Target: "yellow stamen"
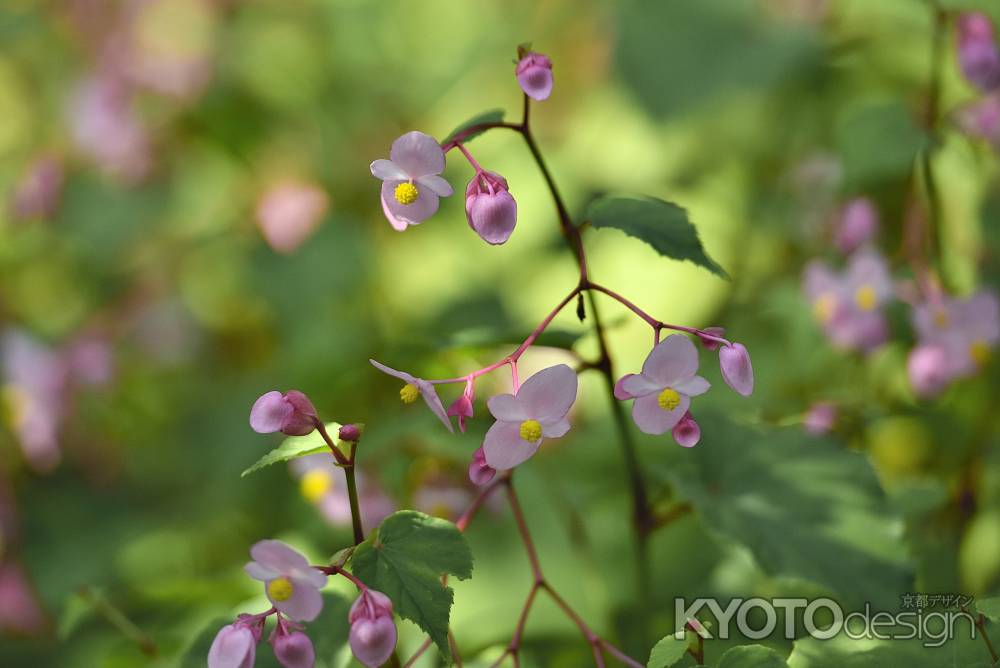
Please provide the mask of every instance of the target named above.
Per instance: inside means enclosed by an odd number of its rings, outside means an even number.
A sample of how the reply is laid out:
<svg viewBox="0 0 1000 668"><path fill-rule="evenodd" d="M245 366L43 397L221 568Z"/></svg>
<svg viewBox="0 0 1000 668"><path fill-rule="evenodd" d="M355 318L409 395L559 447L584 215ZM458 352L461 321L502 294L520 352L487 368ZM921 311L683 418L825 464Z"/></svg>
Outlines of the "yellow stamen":
<svg viewBox="0 0 1000 668"><path fill-rule="evenodd" d="M419 191L416 186L408 182L403 182L396 186L394 193L394 196L397 202L404 205L408 205L413 203L418 199Z"/></svg>
<svg viewBox="0 0 1000 668"><path fill-rule="evenodd" d="M419 397L419 391L415 385L410 383L408 383L402 387L399 393L400 398L403 403L408 404L413 403Z"/></svg>
<svg viewBox="0 0 1000 668"><path fill-rule="evenodd" d="M836 298L833 294L827 293L817 298L813 305L813 311L814 315L819 322L824 323L828 322L833 316L835 311L837 302Z"/></svg>
<svg viewBox="0 0 1000 668"><path fill-rule="evenodd" d="M315 503L325 496L334 486L334 481L329 471L321 469L313 469L305 473L300 480L300 490L303 496L310 502Z"/></svg>
<svg viewBox="0 0 1000 668"><path fill-rule="evenodd" d="M989 361L992 355L991 350L987 343L981 340L975 340L969 347L969 354L978 367L984 367Z"/></svg>
<svg viewBox="0 0 1000 668"><path fill-rule="evenodd" d="M678 407L681 401L680 394L675 390L668 387L662 391L658 397L658 403L661 408L666 411L673 411Z"/></svg>
<svg viewBox="0 0 1000 668"><path fill-rule="evenodd" d="M281 577L270 581L267 585L267 593L273 601L282 602L290 599L293 594L294 590L292 583L286 577Z"/></svg>
<svg viewBox="0 0 1000 668"><path fill-rule="evenodd" d="M858 288L855 293L855 301L858 307L864 311L870 311L874 309L877 303L877 297L874 289L872 286L865 284Z"/></svg>
<svg viewBox="0 0 1000 668"><path fill-rule="evenodd" d="M530 419L522 422L520 426L519 434L522 440L533 442L541 438L542 434L542 429L541 424L536 420Z"/></svg>

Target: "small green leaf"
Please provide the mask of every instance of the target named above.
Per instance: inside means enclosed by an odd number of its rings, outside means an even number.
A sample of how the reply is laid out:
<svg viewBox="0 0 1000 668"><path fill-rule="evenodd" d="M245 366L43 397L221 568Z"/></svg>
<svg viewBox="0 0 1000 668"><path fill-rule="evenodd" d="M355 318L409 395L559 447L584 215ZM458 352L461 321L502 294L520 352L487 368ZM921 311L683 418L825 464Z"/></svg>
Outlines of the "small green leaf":
<svg viewBox="0 0 1000 668"><path fill-rule="evenodd" d="M90 616L93 611L93 606L90 600L84 596L79 592L74 592L67 597L65 604L59 616L57 628L57 637L61 640L66 640L85 619Z"/></svg>
<svg viewBox="0 0 1000 668"><path fill-rule="evenodd" d="M250 467L242 472L241 477L244 477L261 469L277 463L286 462L299 457L324 452L329 452L329 448L318 431L314 431L304 436L294 436L286 438L279 447L272 450L262 457ZM337 439L337 433L342 425L332 422L325 425L327 432L341 450L349 449L350 445ZM362 429L364 425L359 425Z"/></svg>
<svg viewBox="0 0 1000 668"><path fill-rule="evenodd" d="M647 664L647 668L669 668L675 664L684 657L688 647L688 642L687 638L679 639L672 634L663 638L653 647Z"/></svg>
<svg viewBox="0 0 1000 668"><path fill-rule="evenodd" d="M430 636L444 656L451 660L447 635L454 590L442 583L440 577L447 574L463 579L471 578L473 559L466 538L453 523L411 510L404 510L392 514L356 548L352 561L354 574L367 585L389 596L399 616L414 622Z"/></svg>
<svg viewBox="0 0 1000 668"><path fill-rule="evenodd" d="M588 206L586 216L595 228L615 228L647 243L662 255L673 259L690 261L705 268L723 278L728 279L728 274L713 260L707 255L696 230L684 209L675 204L651 197L632 197L610 196L596 199Z"/></svg>
<svg viewBox="0 0 1000 668"><path fill-rule="evenodd" d="M477 125L489 123L499 123L503 121L505 113L503 109L494 109L479 114L469 119L454 129L442 143L442 145L453 141L455 137L469 128ZM481 134L486 130L477 130L464 136L461 141L465 143Z"/></svg>
<svg viewBox="0 0 1000 668"><path fill-rule="evenodd" d="M721 656L716 668L788 668L788 664L782 656L773 649L760 645L744 645L730 648Z"/></svg>
<svg viewBox="0 0 1000 668"><path fill-rule="evenodd" d="M995 597L977 600L975 604L976 610L987 618L994 622L1000 621L1000 597Z"/></svg>

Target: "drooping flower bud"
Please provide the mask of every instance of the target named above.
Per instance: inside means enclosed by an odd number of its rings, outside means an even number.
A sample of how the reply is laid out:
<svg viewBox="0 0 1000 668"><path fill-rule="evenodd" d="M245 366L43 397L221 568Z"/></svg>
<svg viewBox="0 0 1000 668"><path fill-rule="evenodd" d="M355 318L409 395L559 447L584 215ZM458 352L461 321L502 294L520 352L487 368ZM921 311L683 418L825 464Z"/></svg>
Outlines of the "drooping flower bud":
<svg viewBox="0 0 1000 668"><path fill-rule="evenodd" d="M450 406L447 411L447 416L457 416L459 428L463 434L466 430L466 420L473 417L474 387L471 377L467 382L462 394Z"/></svg>
<svg viewBox="0 0 1000 668"><path fill-rule="evenodd" d="M284 668L313 668L315 664L315 650L312 642L308 636L300 631L295 632L278 634L273 638L272 643L275 656Z"/></svg>
<svg viewBox="0 0 1000 668"><path fill-rule="evenodd" d="M705 336L701 333L696 333L702 345L706 350L713 351L717 350L722 344L722 342L716 339ZM708 327L703 330L703 333L711 336L712 337L723 337L725 333L725 329L721 327Z"/></svg>
<svg viewBox="0 0 1000 668"><path fill-rule="evenodd" d="M879 223L878 213L873 204L868 198L857 198L848 202L841 211L835 234L835 242L839 250L846 255L850 253L871 239L877 231Z"/></svg>
<svg viewBox="0 0 1000 668"><path fill-rule="evenodd" d="M369 589L364 589L351 607L349 614L350 629L349 641L353 654L361 663L370 668L379 668L391 655L395 648L397 639L397 631L392 618L392 603L388 597L380 592Z"/></svg>
<svg viewBox="0 0 1000 668"><path fill-rule="evenodd" d="M270 391L260 396L253 405L250 416L250 425L257 433L271 433L279 431L288 435L299 436L311 433L318 421L316 409L306 395L299 391L291 390L283 394L277 391Z"/></svg>
<svg viewBox="0 0 1000 668"><path fill-rule="evenodd" d="M207 660L208 668L252 668L255 662L256 638L250 628L238 622L223 627L216 636L210 648Z"/></svg>
<svg viewBox="0 0 1000 668"><path fill-rule="evenodd" d="M492 172L483 171L476 174L467 186L466 197L466 212L469 225L484 241L493 245L503 244L510 238L516 224L517 212L516 202L509 192L507 182L503 177Z"/></svg>
<svg viewBox="0 0 1000 668"><path fill-rule="evenodd" d="M735 391L743 396L751 396L754 386L754 379L752 366L749 354L746 348L740 342L720 348L719 353L721 372L726 383Z"/></svg>
<svg viewBox="0 0 1000 668"><path fill-rule="evenodd" d="M475 452L469 466L468 471L469 477L472 483L478 486L484 485L490 482L496 474L496 470L489 466L486 462L484 450L481 446Z"/></svg>
<svg viewBox="0 0 1000 668"><path fill-rule="evenodd" d="M907 363L907 370L911 386L916 394L922 398L930 398L940 393L951 381L953 377L948 353L943 347L932 344L918 346L910 352Z"/></svg>
<svg viewBox="0 0 1000 668"><path fill-rule="evenodd" d="M988 17L982 13L970 12L962 15L957 19L958 41L958 57L960 68L965 78L982 91L987 91L1000 87L1000 51L995 40L993 27Z"/></svg>
<svg viewBox="0 0 1000 668"><path fill-rule="evenodd" d="M699 442L701 433L699 424L692 417L690 412L686 412L682 419L672 428L672 435L675 441L683 447L689 448L694 446Z"/></svg>
<svg viewBox="0 0 1000 668"><path fill-rule="evenodd" d="M550 59L545 55L533 52L529 52L519 49L519 61L516 67L516 75L520 86L526 95L537 101L543 101L551 95L553 84L552 64Z"/></svg>
<svg viewBox="0 0 1000 668"><path fill-rule="evenodd" d="M813 404L807 411L803 419L803 424L807 433L814 435L820 435L829 432L833 427L836 422L838 414L838 410L836 405L827 401L822 401Z"/></svg>
<svg viewBox="0 0 1000 668"><path fill-rule="evenodd" d="M356 424L346 424L339 429L338 436L339 439L346 442L357 442L361 437L362 431Z"/></svg>

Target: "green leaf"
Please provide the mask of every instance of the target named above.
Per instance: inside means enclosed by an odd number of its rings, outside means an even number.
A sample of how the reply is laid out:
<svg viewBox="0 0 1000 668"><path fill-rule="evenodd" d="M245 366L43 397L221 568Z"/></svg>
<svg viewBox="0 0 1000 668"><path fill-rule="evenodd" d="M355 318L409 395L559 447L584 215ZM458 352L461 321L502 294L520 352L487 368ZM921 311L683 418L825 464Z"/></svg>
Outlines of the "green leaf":
<svg viewBox="0 0 1000 668"><path fill-rule="evenodd" d="M788 668L786 661L779 653L772 649L761 645L744 645L730 648L720 658L717 668Z"/></svg>
<svg viewBox="0 0 1000 668"><path fill-rule="evenodd" d="M355 551L352 561L354 574L366 584L390 597L398 615L414 622L430 636L444 656L451 659L447 637L453 590L442 583L440 577L446 574L465 579L471 577L473 560L466 538L453 523L411 510L403 510L389 516Z"/></svg>
<svg viewBox="0 0 1000 668"><path fill-rule="evenodd" d="M493 109L488 111L481 113L469 119L454 129L442 143L442 145L451 142L458 135L467 129L473 126L488 123L499 123L503 121L505 113L503 109ZM478 130L465 136L461 142L466 143L486 131L484 130Z"/></svg>
<svg viewBox="0 0 1000 668"><path fill-rule="evenodd" d="M976 610L990 620L994 622L1000 621L1000 597L992 597L994 598L989 598L977 600L975 603Z"/></svg>
<svg viewBox="0 0 1000 668"><path fill-rule="evenodd" d="M587 207L586 217L595 228L616 228L647 243L662 255L673 259L690 261L705 268L723 278L729 279L727 274L704 250L696 229L689 220L686 211L675 204L651 197L634 198L630 197L610 196L596 199Z"/></svg>
<svg viewBox="0 0 1000 668"><path fill-rule="evenodd" d="M836 130L836 142L844 164L845 178L849 184L855 187L901 177L911 172L917 155L928 144L928 137L915 123L909 110L899 101L869 102L848 109Z"/></svg>
<svg viewBox="0 0 1000 668"><path fill-rule="evenodd" d="M329 447L317 429L304 436L294 436L286 438L279 447L267 453L251 466L242 472L241 478L268 466L308 455L324 452L329 452ZM324 426L337 446L346 453L350 446L336 437L341 425L332 421ZM362 430L364 425L358 425Z"/></svg>
<svg viewBox="0 0 1000 668"><path fill-rule="evenodd" d="M66 640L85 619L90 616L93 611L93 606L91 601L79 592L74 592L68 596L61 612L59 616L57 628L57 637L61 640Z"/></svg>
<svg viewBox="0 0 1000 668"><path fill-rule="evenodd" d="M672 634L663 638L653 647L647 664L647 668L669 668L675 664L684 657L688 647L688 641L686 637L682 640L678 639Z"/></svg>

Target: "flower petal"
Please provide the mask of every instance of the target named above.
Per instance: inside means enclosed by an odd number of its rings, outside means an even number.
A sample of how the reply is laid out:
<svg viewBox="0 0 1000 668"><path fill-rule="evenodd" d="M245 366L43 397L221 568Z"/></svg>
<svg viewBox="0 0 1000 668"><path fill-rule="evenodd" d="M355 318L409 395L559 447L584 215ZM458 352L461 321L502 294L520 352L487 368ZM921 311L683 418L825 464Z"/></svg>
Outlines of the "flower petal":
<svg viewBox="0 0 1000 668"><path fill-rule="evenodd" d="M542 428L542 433L544 438L558 438L564 436L570 429L570 422L564 417L549 421L541 422Z"/></svg>
<svg viewBox="0 0 1000 668"><path fill-rule="evenodd" d="M700 376L695 376L691 378L674 384L671 388L682 394L693 397L703 394L710 389L710 384L707 380Z"/></svg>
<svg viewBox="0 0 1000 668"><path fill-rule="evenodd" d="M373 359L369 359L369 362L376 368L382 372L400 379L407 383L416 384L417 379L413 376L411 374L393 369Z"/></svg>
<svg viewBox="0 0 1000 668"><path fill-rule="evenodd" d="M390 160L382 159L378 159L371 163L370 168L372 175L384 181L389 180L405 181L410 178L406 171Z"/></svg>
<svg viewBox="0 0 1000 668"><path fill-rule="evenodd" d="M434 174L440 174L445 168L445 156L439 143L432 137L422 132L412 131L401 136L393 142L390 154L391 160L408 174L409 178L415 179Z"/></svg>
<svg viewBox="0 0 1000 668"><path fill-rule="evenodd" d="M392 227L397 231L405 231L411 223L405 220L402 220L396 217L389 208L384 196L380 196L380 199L384 215Z"/></svg>
<svg viewBox="0 0 1000 668"><path fill-rule="evenodd" d="M270 391L260 396L253 404L250 415L250 425L255 432L262 433L270 433L279 431L287 418L291 415L294 410L293 406L287 402L280 391Z"/></svg>
<svg viewBox="0 0 1000 668"><path fill-rule="evenodd" d="M298 569L308 568L308 562L303 555L283 542L275 540L262 540L252 546L250 552L252 559L265 567L277 571L282 574L289 574Z"/></svg>
<svg viewBox="0 0 1000 668"><path fill-rule="evenodd" d="M244 568L245 572L252 578L261 581L266 581L274 579L280 576L281 572L263 565L255 561L251 561L246 564Z"/></svg>
<svg viewBox="0 0 1000 668"><path fill-rule="evenodd" d="M488 408L493 416L498 420L513 422L518 422L528 419L528 416L517 397L510 394L501 394L491 397L487 402Z"/></svg>
<svg viewBox="0 0 1000 668"><path fill-rule="evenodd" d="M453 427L442 403L436 392L434 385L425 380L419 379L415 379L417 387L426 404L446 427L448 431L453 433Z"/></svg>
<svg viewBox="0 0 1000 668"><path fill-rule="evenodd" d="M415 180L418 188L422 186L441 197L451 196L453 193L453 189L449 182L441 176L435 175L426 175Z"/></svg>
<svg viewBox="0 0 1000 668"><path fill-rule="evenodd" d="M381 190L382 200L385 208L392 217L409 225L419 224L431 216L438 210L439 202L438 195L428 188L418 188L418 195L416 200L410 204L402 204L395 199L395 189L402 182L398 181L384 181Z"/></svg>
<svg viewBox="0 0 1000 668"><path fill-rule="evenodd" d="M210 648L207 659L208 668L243 668L254 665L256 642L252 631L246 626L232 624L223 627L216 636Z"/></svg>
<svg viewBox="0 0 1000 668"><path fill-rule="evenodd" d="M639 398L634 401L632 414L635 422L639 429L645 433L653 435L661 435L672 429L682 418L690 406L690 397L681 394L678 406L673 411L667 411L660 407L657 394L650 394Z"/></svg>
<svg viewBox="0 0 1000 668"><path fill-rule="evenodd" d="M629 374L621 379L619 383L622 393L628 395L628 399L647 395L654 392L658 393L665 387L655 382L641 374Z"/></svg>
<svg viewBox="0 0 1000 668"><path fill-rule="evenodd" d="M648 379L657 383L661 388L671 386L694 375L698 368L698 353L694 344L686 336L675 334L667 337L653 348L644 363L641 374Z"/></svg>
<svg viewBox="0 0 1000 668"><path fill-rule="evenodd" d="M562 417L566 415L575 401L577 395L578 381L576 373L568 365L560 364L542 370L527 379L521 386L516 396L528 416L543 421Z"/></svg>
<svg viewBox="0 0 1000 668"><path fill-rule="evenodd" d="M323 604L322 597L318 589L301 580L295 580L293 584L293 589L291 597L284 601L275 601L268 596L275 608L295 621L309 622L316 618L321 610Z"/></svg>
<svg viewBox="0 0 1000 668"><path fill-rule="evenodd" d="M516 422L497 421L487 432L484 440L483 447L486 464L497 470L505 470L513 468L531 457L539 448L542 439L532 443L527 442L520 438L520 425Z"/></svg>

